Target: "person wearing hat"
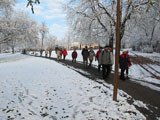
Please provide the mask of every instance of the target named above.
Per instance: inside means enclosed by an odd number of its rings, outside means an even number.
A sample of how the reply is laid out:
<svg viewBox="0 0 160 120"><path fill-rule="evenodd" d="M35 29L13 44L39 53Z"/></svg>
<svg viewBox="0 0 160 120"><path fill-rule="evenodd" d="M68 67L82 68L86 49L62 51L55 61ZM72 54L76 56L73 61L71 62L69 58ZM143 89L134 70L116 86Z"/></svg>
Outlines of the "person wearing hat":
<svg viewBox="0 0 160 120"><path fill-rule="evenodd" d="M102 76L104 80L108 75L109 75L111 71L111 67L113 63L112 58L112 53L110 48L111 47L106 45L103 51L101 51L100 55L99 64L103 65L102 66Z"/></svg>
<svg viewBox="0 0 160 120"><path fill-rule="evenodd" d="M88 66L88 60L89 54L87 46L85 46L85 49L84 47L81 53L83 57L83 63L85 68L89 67Z"/></svg>
<svg viewBox="0 0 160 120"><path fill-rule="evenodd" d="M128 69L131 65L130 59L128 55L128 51L126 50L124 50L122 54L120 56L119 61L121 72L120 79L125 80L126 80L127 77L128 80ZM127 76L125 77L124 72L126 71Z"/></svg>

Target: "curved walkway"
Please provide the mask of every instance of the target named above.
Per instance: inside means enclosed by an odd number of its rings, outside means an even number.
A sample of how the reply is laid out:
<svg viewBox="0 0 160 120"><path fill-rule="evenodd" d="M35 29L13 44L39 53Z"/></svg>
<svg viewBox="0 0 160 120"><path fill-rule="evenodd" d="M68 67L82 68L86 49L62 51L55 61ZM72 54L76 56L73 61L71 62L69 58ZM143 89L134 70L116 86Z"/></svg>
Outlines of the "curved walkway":
<svg viewBox="0 0 160 120"><path fill-rule="evenodd" d="M147 106L150 110L144 109L146 108L141 108L137 106L137 110L138 109L145 115L148 120L154 120L158 119L158 116L160 119L160 92L152 90L152 89L145 87L134 82L130 80L123 81L119 80L118 83L118 87L119 89L124 91L131 96L134 98L127 101L131 104L133 103L133 99L143 101ZM64 65L89 78L93 80L99 79L113 85L114 75L112 72L110 75L107 79L103 80L101 70L99 73L98 71L96 67L96 66L91 67L87 69L83 66L82 62L72 63L72 61L68 60L62 61L64 60L58 61L55 59L57 58L48 58L46 59L54 60ZM45 58L44 56L43 58ZM86 74L87 73L89 74Z"/></svg>

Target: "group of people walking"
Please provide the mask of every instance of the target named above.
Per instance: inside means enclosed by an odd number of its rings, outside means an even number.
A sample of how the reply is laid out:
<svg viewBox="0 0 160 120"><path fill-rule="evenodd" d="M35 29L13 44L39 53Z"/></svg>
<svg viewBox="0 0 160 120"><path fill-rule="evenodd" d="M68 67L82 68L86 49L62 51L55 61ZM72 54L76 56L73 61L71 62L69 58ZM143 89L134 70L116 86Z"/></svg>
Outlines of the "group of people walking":
<svg viewBox="0 0 160 120"><path fill-rule="evenodd" d="M89 48L89 51L87 46L84 47L86 48L83 48L81 53L83 58L83 64L85 68L87 68L91 67L92 63L95 57L95 61L98 61L98 71L100 71L102 67L102 75L103 79L106 79L109 75L112 69L112 65L114 64L113 53L113 51L111 47L106 45L104 48L100 47L99 48L96 53L96 55L92 47ZM128 70L131 65L130 56L129 58L128 51L123 51L119 58L119 65L121 70L120 79L125 80L125 79L129 79L128 74ZM56 49L57 59L58 61L62 59L62 55L64 61L65 59L68 54L66 49L64 48L63 50L59 48ZM75 62L76 64L76 60L78 55L76 49L74 49L71 55L72 55L72 62ZM47 50L49 49L45 50L45 57L48 57L48 53L49 53L49 57L51 57L52 50ZM126 70L126 78L124 73ZM89 64L88 62L89 59Z"/></svg>
<svg viewBox="0 0 160 120"><path fill-rule="evenodd" d="M66 49L64 48L63 50L58 48L57 48L56 52L57 56L57 60L61 60L63 55L63 60L65 60L67 54L68 54ZM43 52L45 53L45 57L50 57L51 57L52 51L54 50L50 49L47 49ZM41 49L40 52L40 56L42 56L43 51ZM49 55L50 56L48 56L48 55Z"/></svg>
<svg viewBox="0 0 160 120"><path fill-rule="evenodd" d="M103 51L102 47L100 47L98 51L97 51L95 55L95 52L94 52L92 47L91 46L89 52L87 46L82 50L83 62L85 68L86 66L86 68L91 66L94 58L95 56L95 61L98 61L98 70L99 72L102 65L102 76L104 79L110 74L112 65L113 65L113 57L112 50L110 46L105 46ZM88 60L89 58L89 62L90 62L88 66Z"/></svg>
<svg viewBox="0 0 160 120"><path fill-rule="evenodd" d="M94 52L92 47L90 47L89 52L87 46L83 49L81 53L83 57L83 63L85 68L90 67L93 61L93 60L95 56L95 61L98 61L98 70L99 72L102 66L102 76L104 79L108 77L112 69L112 65L114 64L113 53L113 51L111 47L106 45L103 50L102 46L101 48L100 46L99 49L96 53L96 55ZM121 70L120 79L124 80L129 79L128 74L128 70L131 65L130 56L129 58L128 51L125 50L120 56L119 59L120 68ZM88 66L88 60L89 58L89 62L90 62ZM124 72L126 71L126 78Z"/></svg>
<svg viewBox="0 0 160 120"><path fill-rule="evenodd" d="M68 54L66 48L62 49L64 50L57 48L56 52L57 56L57 59L58 61L62 59L62 55L63 56L63 60L65 60L65 59Z"/></svg>
<svg viewBox="0 0 160 120"><path fill-rule="evenodd" d="M49 53L49 57L51 57L52 51L52 49L46 49L45 52L45 57L48 57L48 53Z"/></svg>
<svg viewBox="0 0 160 120"><path fill-rule="evenodd" d="M85 46L84 50L83 48L81 53L83 57L83 61L84 67L86 67L87 69L88 65L88 58L89 60L89 68L91 66L95 55L95 52L94 52L92 47L91 46L89 52L87 46Z"/></svg>
<svg viewBox="0 0 160 120"><path fill-rule="evenodd" d="M47 49L43 52L45 52L45 57L48 57L48 53L49 53L49 57L51 57L52 51L52 49ZM40 52L40 56L42 56L43 50L41 48Z"/></svg>

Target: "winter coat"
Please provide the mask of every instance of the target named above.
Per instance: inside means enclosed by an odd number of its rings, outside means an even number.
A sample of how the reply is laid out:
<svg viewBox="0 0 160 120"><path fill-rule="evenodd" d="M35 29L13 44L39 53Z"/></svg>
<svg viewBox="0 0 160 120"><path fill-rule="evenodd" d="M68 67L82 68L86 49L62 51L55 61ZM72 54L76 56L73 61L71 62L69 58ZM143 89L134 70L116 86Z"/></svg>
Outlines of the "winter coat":
<svg viewBox="0 0 160 120"><path fill-rule="evenodd" d="M59 50L57 50L57 56L61 56L61 51Z"/></svg>
<svg viewBox="0 0 160 120"><path fill-rule="evenodd" d="M45 54L48 54L48 50L45 50Z"/></svg>
<svg viewBox="0 0 160 120"><path fill-rule="evenodd" d="M62 56L63 52L60 48L60 56Z"/></svg>
<svg viewBox="0 0 160 120"><path fill-rule="evenodd" d="M63 51L63 55L66 56L68 54L65 48Z"/></svg>
<svg viewBox="0 0 160 120"><path fill-rule="evenodd" d="M52 49L50 49L49 52L50 55L52 53Z"/></svg>
<svg viewBox="0 0 160 120"><path fill-rule="evenodd" d="M78 52L74 51L72 53L72 58L77 58L77 53Z"/></svg>
<svg viewBox="0 0 160 120"><path fill-rule="evenodd" d="M44 50L40 50L40 54L42 55L43 51ZM26 54L26 51L25 52Z"/></svg>
<svg viewBox="0 0 160 120"><path fill-rule="evenodd" d="M112 65L113 64L113 60L112 56L114 56L111 54L113 53L107 50L102 50L104 51L101 51L99 60L99 64L108 65Z"/></svg>
<svg viewBox="0 0 160 120"><path fill-rule="evenodd" d="M82 55L84 60L87 60L89 55L88 49L83 48L85 49L82 50Z"/></svg>
<svg viewBox="0 0 160 120"><path fill-rule="evenodd" d="M119 58L119 62L121 70L122 69L126 69L130 67L131 65L130 59L128 55L125 54L121 54Z"/></svg>
<svg viewBox="0 0 160 120"><path fill-rule="evenodd" d="M101 50L98 50L95 56L95 59L99 61L100 55Z"/></svg>
<svg viewBox="0 0 160 120"><path fill-rule="evenodd" d="M89 60L93 60L94 56L95 56L95 52L92 50L93 51L89 51Z"/></svg>

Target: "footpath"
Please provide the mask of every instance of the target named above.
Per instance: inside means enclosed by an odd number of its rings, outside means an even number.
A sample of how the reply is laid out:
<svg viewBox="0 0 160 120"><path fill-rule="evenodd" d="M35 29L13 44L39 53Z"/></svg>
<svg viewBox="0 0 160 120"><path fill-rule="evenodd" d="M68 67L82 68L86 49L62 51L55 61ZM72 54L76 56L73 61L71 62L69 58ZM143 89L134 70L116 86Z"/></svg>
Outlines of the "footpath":
<svg viewBox="0 0 160 120"><path fill-rule="evenodd" d="M133 104L133 99L142 101L142 102L146 104L149 109L143 108L137 106L137 109L146 116L147 120L155 120L158 118L160 118L160 92L153 90L147 87L145 87L141 85L131 81L132 80L128 80L124 81L120 80L118 82L118 87L119 89L124 91L131 96L132 96L132 99L127 101L129 102L127 103ZM71 60L63 60L57 61L57 59L55 58L47 58L43 57L43 58L52 60L56 61L65 66L71 69L72 69L77 72L86 77L91 78L89 79L96 81L94 80L99 79L106 82L106 83L114 85L113 84L114 80L114 76L113 72L110 74L108 78L104 79L102 77L102 72L97 70L97 66L92 66L86 69L83 65L82 62L73 63ZM84 74L84 72L88 73L89 74ZM132 79L131 77L130 79Z"/></svg>

